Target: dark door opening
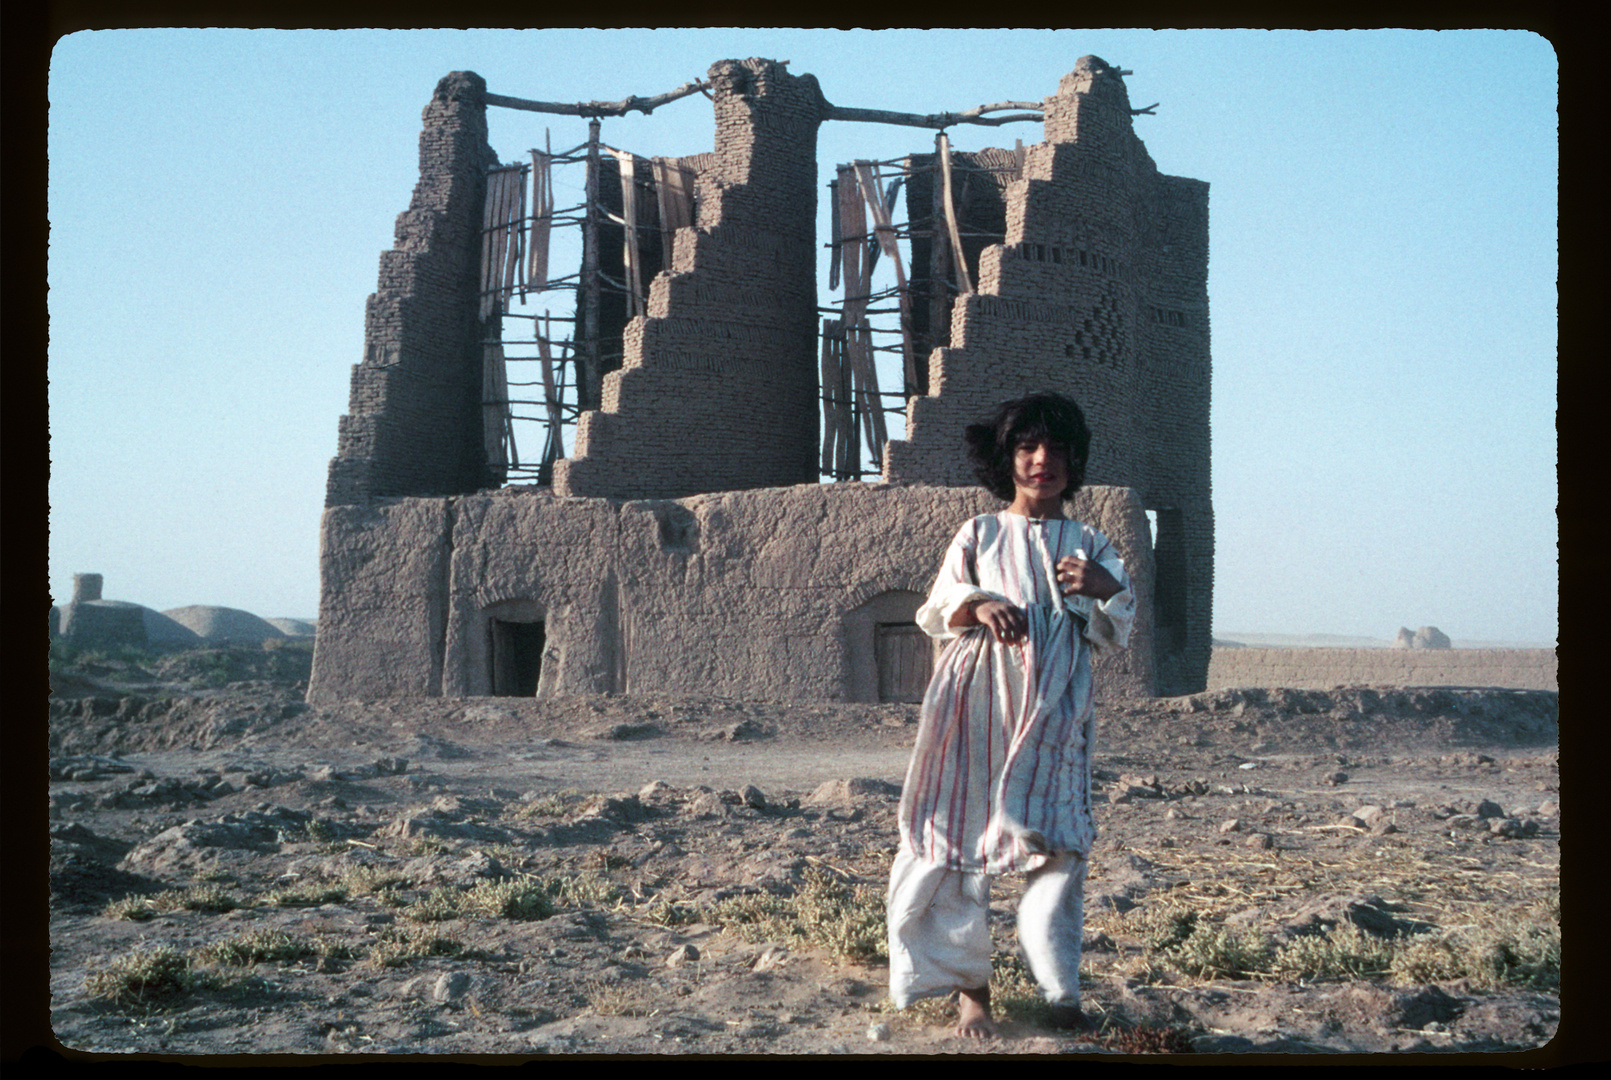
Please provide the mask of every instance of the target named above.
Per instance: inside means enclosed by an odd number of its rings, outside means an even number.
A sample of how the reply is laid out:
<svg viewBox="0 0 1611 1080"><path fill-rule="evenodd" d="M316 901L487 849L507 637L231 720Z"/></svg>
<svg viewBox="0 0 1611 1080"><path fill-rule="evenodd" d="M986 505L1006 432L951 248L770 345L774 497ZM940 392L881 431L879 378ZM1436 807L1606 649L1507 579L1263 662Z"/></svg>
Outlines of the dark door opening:
<svg viewBox="0 0 1611 1080"><path fill-rule="evenodd" d="M1165 507L1150 511L1155 517L1153 619L1156 644L1171 653L1184 649L1186 635L1187 579L1185 532L1182 511Z"/></svg>
<svg viewBox="0 0 1611 1080"><path fill-rule="evenodd" d="M878 623L875 627L875 657L878 674L879 702L921 703L932 672L933 649L929 637L914 623Z"/></svg>
<svg viewBox="0 0 1611 1080"><path fill-rule="evenodd" d="M489 623L489 653L491 668L491 688L493 696L532 697L536 695L545 640L544 624L540 622L519 622L491 619Z"/></svg>

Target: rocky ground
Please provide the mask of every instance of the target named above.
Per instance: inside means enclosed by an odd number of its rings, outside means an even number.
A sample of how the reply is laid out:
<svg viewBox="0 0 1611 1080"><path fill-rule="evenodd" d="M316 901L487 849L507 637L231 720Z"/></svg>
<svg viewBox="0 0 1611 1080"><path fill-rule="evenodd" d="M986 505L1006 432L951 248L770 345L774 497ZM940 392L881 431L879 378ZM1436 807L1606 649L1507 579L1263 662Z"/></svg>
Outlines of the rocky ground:
<svg viewBox="0 0 1611 1080"><path fill-rule="evenodd" d="M798 706L669 697L358 702L314 710L300 702L307 652L294 646L58 663L50 717L51 1013L55 1036L72 1051L170 1054L923 1053L975 1050L950 1035L947 1002L894 1011L884 993L881 891L893 851L896 799L917 716L916 706ZM1352 689L1332 691L1233 690L1102 707L1097 766L1100 834L1087 891L1085 1000L1102 1029L1078 1038L1051 1030L1013 949L1016 880L1003 879L993 904L1002 1053L1515 1052L1546 1044L1559 1024L1559 869L1555 694L1525 691Z"/></svg>

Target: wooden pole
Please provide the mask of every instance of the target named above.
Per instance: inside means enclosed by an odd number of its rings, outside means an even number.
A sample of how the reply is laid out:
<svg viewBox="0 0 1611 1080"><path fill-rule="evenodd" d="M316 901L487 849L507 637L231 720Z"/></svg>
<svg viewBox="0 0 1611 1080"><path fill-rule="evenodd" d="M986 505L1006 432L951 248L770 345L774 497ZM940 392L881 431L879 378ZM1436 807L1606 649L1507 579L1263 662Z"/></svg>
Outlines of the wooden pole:
<svg viewBox="0 0 1611 1080"><path fill-rule="evenodd" d="M948 283L950 277L948 260L949 244L942 239L941 226L944 216L943 196L944 192L940 163L940 140L945 137L942 132L936 136L934 174L931 185L929 314L929 350L948 344L951 301ZM927 392L926 370L920 372L923 384L922 391Z"/></svg>
<svg viewBox="0 0 1611 1080"><path fill-rule="evenodd" d="M952 173L948 136L942 131L938 138L940 150L945 218L952 251L958 291L963 295L973 292L959 235L953 192Z"/></svg>
<svg viewBox="0 0 1611 1080"><path fill-rule="evenodd" d="M586 170L585 197L586 201L583 234L583 263L579 289L582 312L582 335L579 372L576 385L578 406L583 409L598 409L602 379L599 335L600 299L599 211L600 139L600 122L596 117L590 121Z"/></svg>

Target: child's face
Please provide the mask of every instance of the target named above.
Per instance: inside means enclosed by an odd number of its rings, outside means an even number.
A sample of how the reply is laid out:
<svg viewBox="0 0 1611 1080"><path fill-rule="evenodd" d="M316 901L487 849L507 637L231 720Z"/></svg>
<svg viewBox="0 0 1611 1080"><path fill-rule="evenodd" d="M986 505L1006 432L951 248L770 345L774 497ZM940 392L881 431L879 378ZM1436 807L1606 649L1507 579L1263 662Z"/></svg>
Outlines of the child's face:
<svg viewBox="0 0 1611 1080"><path fill-rule="evenodd" d="M1042 439L1024 438L1017 442L1014 452L1013 479L1018 492L1035 500L1058 499L1068 484L1069 478L1068 449L1065 445Z"/></svg>

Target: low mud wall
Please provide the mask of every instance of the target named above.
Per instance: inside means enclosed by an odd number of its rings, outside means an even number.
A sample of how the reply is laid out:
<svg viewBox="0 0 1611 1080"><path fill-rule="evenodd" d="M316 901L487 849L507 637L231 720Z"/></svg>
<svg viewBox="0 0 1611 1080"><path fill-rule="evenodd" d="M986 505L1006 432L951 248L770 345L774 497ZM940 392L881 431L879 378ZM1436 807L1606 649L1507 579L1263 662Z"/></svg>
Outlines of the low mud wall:
<svg viewBox="0 0 1611 1080"><path fill-rule="evenodd" d="M1519 689L1558 690L1556 653L1546 649L1453 649L1431 650L1379 648L1218 648L1212 650L1208 676L1209 690L1233 687L1282 687L1306 689L1325 689L1342 685L1499 687Z"/></svg>

